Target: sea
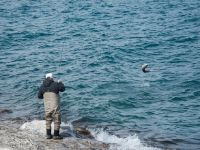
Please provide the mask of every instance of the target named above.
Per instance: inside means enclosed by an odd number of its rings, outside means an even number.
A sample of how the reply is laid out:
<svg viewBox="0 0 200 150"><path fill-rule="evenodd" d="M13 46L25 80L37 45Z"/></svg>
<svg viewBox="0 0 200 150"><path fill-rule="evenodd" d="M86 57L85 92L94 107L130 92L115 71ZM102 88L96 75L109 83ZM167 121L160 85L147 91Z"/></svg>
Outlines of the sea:
<svg viewBox="0 0 200 150"><path fill-rule="evenodd" d="M19 117L33 119L44 119L44 107L43 100L37 98L37 93L46 73L53 73L55 81L60 80L65 84L66 90L60 94L61 102L62 122L67 124L84 126L92 132L96 140L117 145L114 149L125 150L152 150L156 149L169 150L200 150L200 144L200 18L200 0L58 0L0 0L0 108L10 108L13 112L6 119ZM146 63L150 72L144 73L140 67Z"/></svg>

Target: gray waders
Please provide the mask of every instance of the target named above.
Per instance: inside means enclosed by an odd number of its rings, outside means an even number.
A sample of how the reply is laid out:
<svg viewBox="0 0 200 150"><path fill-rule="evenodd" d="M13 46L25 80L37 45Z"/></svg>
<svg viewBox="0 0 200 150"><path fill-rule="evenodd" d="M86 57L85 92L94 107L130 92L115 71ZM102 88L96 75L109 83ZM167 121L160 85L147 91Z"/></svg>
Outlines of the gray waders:
<svg viewBox="0 0 200 150"><path fill-rule="evenodd" d="M53 121L54 123L54 130L58 130L59 132L61 122L60 105L60 100L59 95L52 92L45 92L44 95L44 103L45 111L46 125L46 129L51 129L51 125Z"/></svg>

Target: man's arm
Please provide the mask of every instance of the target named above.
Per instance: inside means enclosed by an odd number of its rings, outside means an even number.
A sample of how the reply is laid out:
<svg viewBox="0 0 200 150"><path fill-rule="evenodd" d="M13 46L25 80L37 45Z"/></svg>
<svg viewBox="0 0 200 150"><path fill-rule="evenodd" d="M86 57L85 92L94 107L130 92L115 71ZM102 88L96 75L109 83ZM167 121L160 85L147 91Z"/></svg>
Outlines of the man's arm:
<svg viewBox="0 0 200 150"><path fill-rule="evenodd" d="M38 93L38 97L39 99L43 99L43 86L41 86Z"/></svg>
<svg viewBox="0 0 200 150"><path fill-rule="evenodd" d="M58 82L59 91L62 92L64 92L65 91L65 87L63 83L62 82Z"/></svg>

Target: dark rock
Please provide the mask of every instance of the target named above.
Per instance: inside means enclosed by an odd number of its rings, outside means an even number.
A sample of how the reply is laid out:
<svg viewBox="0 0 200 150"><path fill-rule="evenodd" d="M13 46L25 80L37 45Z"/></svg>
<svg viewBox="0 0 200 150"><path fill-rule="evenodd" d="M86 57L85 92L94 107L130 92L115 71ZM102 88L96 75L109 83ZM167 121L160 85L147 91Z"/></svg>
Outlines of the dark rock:
<svg viewBox="0 0 200 150"><path fill-rule="evenodd" d="M93 139L94 138L90 132L90 131L85 128L81 127L77 127L76 129L75 127L75 132L78 138L79 137L84 138L88 138Z"/></svg>
<svg viewBox="0 0 200 150"><path fill-rule="evenodd" d="M4 109L0 108L0 114L7 113L12 113L12 110L6 109Z"/></svg>

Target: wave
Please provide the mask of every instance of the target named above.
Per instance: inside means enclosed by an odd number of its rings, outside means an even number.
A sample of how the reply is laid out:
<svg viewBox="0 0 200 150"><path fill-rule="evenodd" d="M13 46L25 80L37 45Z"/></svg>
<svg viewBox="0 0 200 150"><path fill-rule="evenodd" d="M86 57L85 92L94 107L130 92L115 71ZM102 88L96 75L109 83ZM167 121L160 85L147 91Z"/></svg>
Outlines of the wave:
<svg viewBox="0 0 200 150"><path fill-rule="evenodd" d="M32 120L34 121L24 123L20 128L22 130L27 130L32 133L37 134L41 134L39 135L45 136L46 134L46 125L45 120ZM60 130L62 133L64 128L65 130L65 127L68 127L73 130L73 127L71 123L65 124L67 123L62 122L61 125L61 130ZM55 129L54 128L54 124L52 122L52 129L53 129ZM52 130L52 135L53 133L53 131L54 130Z"/></svg>
<svg viewBox="0 0 200 150"><path fill-rule="evenodd" d="M131 135L127 137L119 137L115 135L112 135L108 133L102 129L88 129L97 141L109 144L110 146L109 150L160 150L159 148L153 147L148 146L142 142L141 141L135 133L135 135ZM32 120L34 121L24 123L20 128L22 130L27 130L32 133L34 134L38 134L44 136L45 136L46 133L45 120ZM73 127L71 123L66 123L62 122L61 127L61 135L64 131L65 132L66 127L69 127L72 131L73 129ZM53 129L53 126L52 127Z"/></svg>
<svg viewBox="0 0 200 150"><path fill-rule="evenodd" d="M127 137L119 137L115 135L112 135L108 133L102 129L98 130L91 130L92 135L94 136L97 141L101 141L102 142L111 144L110 149L111 150L160 150L159 148L147 146L147 145L141 142L141 141L135 133L135 135L131 135Z"/></svg>

